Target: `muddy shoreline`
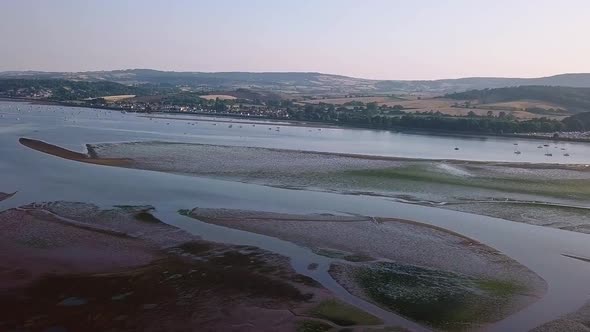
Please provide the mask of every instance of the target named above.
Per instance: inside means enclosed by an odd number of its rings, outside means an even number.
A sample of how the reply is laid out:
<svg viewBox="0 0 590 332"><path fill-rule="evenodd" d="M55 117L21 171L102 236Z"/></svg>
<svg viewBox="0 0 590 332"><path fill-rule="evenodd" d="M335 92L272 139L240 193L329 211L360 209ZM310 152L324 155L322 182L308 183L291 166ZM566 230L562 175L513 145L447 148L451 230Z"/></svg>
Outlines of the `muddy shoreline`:
<svg viewBox="0 0 590 332"><path fill-rule="evenodd" d="M19 143L25 146L38 151L55 156L70 160L93 164L113 166L125 166L130 164L131 160L124 158L97 158L96 155L90 152L87 154L76 152L66 149L38 140L26 138L20 138Z"/></svg>
<svg viewBox="0 0 590 332"><path fill-rule="evenodd" d="M160 221L151 215L152 208L147 206L120 206L103 210L91 204L66 202L50 202L29 205L0 212L0 263L0 327L10 330L30 329L39 330L58 328L70 330L102 331L107 329L128 330L228 330L242 325L244 331L293 331L303 324L322 324L331 328L360 325L383 326L377 318L337 301L331 293L312 279L296 273L285 257L253 247L229 245L208 242ZM352 313L357 319L342 320L342 312Z"/></svg>
<svg viewBox="0 0 590 332"><path fill-rule="evenodd" d="M494 163L459 161L435 161L303 151L170 142L146 142L107 144L87 144L88 155L69 151L47 143L34 141L26 146L72 160L115 166L197 176L202 176L282 188L334 192L343 194L377 196L389 198L399 202L429 206L478 214L516 221L586 233L590 233L590 207L585 204L590 197L590 167L577 165ZM31 142L23 138L21 142Z"/></svg>
<svg viewBox="0 0 590 332"><path fill-rule="evenodd" d="M9 194L7 193L0 192L0 201L2 201L10 198L16 194L16 192L14 193Z"/></svg>
<svg viewBox="0 0 590 332"><path fill-rule="evenodd" d="M411 270L432 271L432 276L413 276L418 280L435 283L444 275L449 284L463 290L461 283L486 285L482 290L475 290L467 296L480 299L474 303L486 303L481 312L469 319L463 320L447 316L440 318L447 324L455 324L480 328L502 319L538 300L546 290L545 282L528 269L493 249L466 237L443 229L411 221L386 218L308 215L293 215L254 211L194 208L180 213L208 223L274 237L310 248L315 252L336 259L329 271L333 278L352 294L379 305L388 310L392 309L367 293L355 276L359 270L373 271L383 264L395 264ZM457 295L451 302L457 307L452 312L462 310L475 304L461 304L461 296ZM406 304L392 310L400 314L406 314L408 319L419 319L408 312ZM400 302L410 304L416 298L400 298ZM420 316L425 324L436 323L428 317ZM501 295L494 293L496 287L506 289ZM436 306L436 299L421 304ZM489 291L493 292L486 296L474 295Z"/></svg>

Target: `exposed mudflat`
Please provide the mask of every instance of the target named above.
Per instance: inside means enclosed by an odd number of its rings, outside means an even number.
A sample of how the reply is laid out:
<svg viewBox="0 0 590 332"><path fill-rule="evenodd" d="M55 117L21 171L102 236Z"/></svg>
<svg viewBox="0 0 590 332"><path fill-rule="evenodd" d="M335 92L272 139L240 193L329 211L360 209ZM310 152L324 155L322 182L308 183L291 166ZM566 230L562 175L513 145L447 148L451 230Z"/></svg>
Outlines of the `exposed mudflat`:
<svg viewBox="0 0 590 332"><path fill-rule="evenodd" d="M121 158L95 158L87 154L71 151L45 142L38 140L26 138L20 138L19 142L23 145L35 150L63 158L80 162L104 165L117 166L125 166L128 162L128 160Z"/></svg>
<svg viewBox="0 0 590 332"><path fill-rule="evenodd" d="M531 332L562 332L566 331L571 332L586 332L590 331L590 303L588 303L577 311L557 320L549 322L538 327L532 330Z"/></svg>
<svg viewBox="0 0 590 332"><path fill-rule="evenodd" d="M271 236L299 244L313 249L316 253L339 259L331 271L336 280L352 293L402 314L407 313L403 308L396 308L384 305L368 294L361 283L354 277L359 269L371 269L388 262L395 262L398 266L409 267L451 275L468 283L489 282L505 285L512 285L520 291L508 294L500 300L492 299L486 302L488 313L484 310L472 321L460 322L464 324L482 325L498 320L538 299L545 292L545 282L528 269L491 248L449 231L409 221L382 218L347 216L297 215L237 210L196 208L180 212L199 220L215 224ZM439 275L421 277L432 280L440 279ZM454 300L459 303L463 300L460 293ZM480 291L474 288L473 293L481 297Z"/></svg>
<svg viewBox="0 0 590 332"><path fill-rule="evenodd" d="M563 165L414 160L384 157L309 152L259 148L159 142L107 144L90 145L89 149L95 157L111 159L124 158L132 159L126 167L220 178L295 189L308 189L343 193L387 196L399 201L434 206L575 231L590 233L590 206L590 169L584 165Z"/></svg>
<svg viewBox="0 0 590 332"><path fill-rule="evenodd" d="M0 330L41 330L102 331L106 330L133 331L191 330L292 331L304 324L322 324L330 328L338 328L343 321L338 319L343 312L352 313L359 319L344 321L350 325L381 325L379 319L335 300L330 292L311 279L294 272L287 258L253 247L216 244L205 241L160 221L151 214L151 206L120 206L105 210L86 203L55 202L29 205L0 212Z"/></svg>
<svg viewBox="0 0 590 332"><path fill-rule="evenodd" d="M11 194L0 192L0 201L2 201L11 197L15 194L13 193Z"/></svg>

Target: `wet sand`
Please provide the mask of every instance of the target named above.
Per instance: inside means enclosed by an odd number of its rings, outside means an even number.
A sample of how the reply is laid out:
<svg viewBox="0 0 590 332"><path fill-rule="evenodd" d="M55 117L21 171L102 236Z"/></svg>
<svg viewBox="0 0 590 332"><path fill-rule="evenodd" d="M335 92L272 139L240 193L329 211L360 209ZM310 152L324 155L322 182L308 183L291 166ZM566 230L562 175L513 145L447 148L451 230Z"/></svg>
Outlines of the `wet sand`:
<svg viewBox="0 0 590 332"><path fill-rule="evenodd" d="M586 205L590 197L590 174L586 165L558 165L416 160L397 158L244 147L165 142L146 142L107 144L87 144L88 155L71 151L43 142L21 138L21 143L37 150L72 160L113 166L210 177L291 189L315 190L356 195L370 195L388 197L399 202L431 206L585 233L590 233L590 206Z"/></svg>
<svg viewBox="0 0 590 332"><path fill-rule="evenodd" d="M24 138L20 138L19 142L23 145L35 150L48 154L75 161L101 165L116 166L124 166L129 164L130 160L125 158L97 158L90 155L76 152L59 147L39 140Z"/></svg>
<svg viewBox="0 0 590 332"><path fill-rule="evenodd" d="M535 274L515 261L491 248L449 231L415 222L395 219L351 216L296 215L252 211L196 208L182 213L205 222L270 236L311 248L316 253L334 258L335 262L331 271L333 277L351 293L367 300L373 301L362 289L354 278L355 270L362 267L372 268L383 262L394 262L401 265L424 268L439 272L446 272L469 279L488 281L504 285L527 285L517 292L506 297L490 300L487 314L477 318L483 321L469 322L479 327L501 319L527 306L542 297L546 289L546 283Z"/></svg>
<svg viewBox="0 0 590 332"><path fill-rule="evenodd" d="M10 330L39 330L56 329L94 331L114 330L129 331L194 330L213 331L228 330L251 331L292 331L305 322L321 323L330 327L340 328L338 324L327 318L319 318L309 313L319 304L334 299L330 292L311 279L294 272L287 258L253 247L217 244L208 242L160 221L151 215L152 208L144 206L121 206L106 210L86 203L55 202L28 205L0 212L0 328Z"/></svg>
<svg viewBox="0 0 590 332"><path fill-rule="evenodd" d="M532 330L531 332L565 332L563 331L572 332L586 332L590 331L590 303L588 303L577 311L562 318L542 325Z"/></svg>
<svg viewBox="0 0 590 332"><path fill-rule="evenodd" d="M6 199L8 199L14 195L16 193L11 193L11 194L0 192L0 201L2 201Z"/></svg>
<svg viewBox="0 0 590 332"><path fill-rule="evenodd" d="M126 167L217 178L294 189L316 190L358 195L372 195L388 197L400 202L432 206L568 230L590 233L590 207L586 204L590 198L590 174L586 165L554 165L414 160L398 158L294 151L274 149L163 142L139 142L131 143L89 145L89 149L98 157L133 159Z"/></svg>

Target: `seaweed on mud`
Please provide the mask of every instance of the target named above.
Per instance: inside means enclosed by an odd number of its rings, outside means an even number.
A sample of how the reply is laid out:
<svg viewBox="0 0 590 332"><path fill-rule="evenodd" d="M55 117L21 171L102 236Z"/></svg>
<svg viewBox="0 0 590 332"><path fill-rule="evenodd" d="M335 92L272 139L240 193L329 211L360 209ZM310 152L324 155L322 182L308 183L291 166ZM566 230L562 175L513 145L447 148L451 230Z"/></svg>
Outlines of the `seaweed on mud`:
<svg viewBox="0 0 590 332"><path fill-rule="evenodd" d="M313 320L302 320L298 325L296 331L299 332L326 332L331 330L332 326L322 322Z"/></svg>
<svg viewBox="0 0 590 332"><path fill-rule="evenodd" d="M353 254L348 252L327 248L319 248L314 250L314 253L321 256L338 259L341 259L352 262L366 262L375 261L375 258L362 254Z"/></svg>
<svg viewBox="0 0 590 332"><path fill-rule="evenodd" d="M179 248L183 251L190 254L202 254L212 249L213 245L209 243L202 241L189 241L191 242L186 242L180 245Z"/></svg>
<svg viewBox="0 0 590 332"><path fill-rule="evenodd" d="M376 169L362 169L343 171L341 178L349 182L364 183L370 184L375 182L370 180L379 180L379 183L384 180L395 181L405 181L444 185L458 186L472 188L493 190L516 193L546 195L546 196L562 198L574 198L585 199L590 197L590 193L589 186L590 180L586 179L562 179L558 180L552 179L545 179L487 176L475 176L469 177L445 173L421 166L415 166L411 167L403 167Z"/></svg>
<svg viewBox="0 0 590 332"><path fill-rule="evenodd" d="M500 280L478 279L449 272L427 269L421 267L382 262L369 267L360 268L355 275L356 280L372 299L381 305L411 319L439 328L452 329L461 329L487 321L500 311L501 307L515 294L524 291L524 287L513 282Z"/></svg>
<svg viewBox="0 0 590 332"><path fill-rule="evenodd" d="M378 325L383 323L381 320L374 316L355 307L336 300L325 300L309 311L310 316L322 319L328 320L340 326L367 325Z"/></svg>
<svg viewBox="0 0 590 332"><path fill-rule="evenodd" d="M224 299L247 300L255 299L286 301L308 301L311 295L303 293L290 283L273 276L254 271L246 266L227 266L211 264L206 260L191 260L178 258L173 255L145 266L120 272L96 274L64 275L48 275L24 290L22 295L16 298L8 296L0 299L0 308L11 312L11 316L3 319L3 328L18 330L26 321L30 330L43 330L56 324L72 331L94 330L98 331L118 329L131 330L143 330L149 327L157 317L171 317L175 315L189 315L184 318L187 322L194 311L187 308L206 308ZM86 299L84 305L78 305L74 311L58 304L69 298ZM157 313L147 313L146 308L151 308L153 304L157 304ZM32 322L31 317L42 317ZM116 320L124 315L125 320Z"/></svg>
<svg viewBox="0 0 590 332"><path fill-rule="evenodd" d="M151 214L150 212L144 211L143 211L136 213L134 216L135 219L143 222L152 223L161 223L163 222Z"/></svg>
<svg viewBox="0 0 590 332"><path fill-rule="evenodd" d="M191 210L187 209L181 209L177 211L180 215L186 216L190 216Z"/></svg>

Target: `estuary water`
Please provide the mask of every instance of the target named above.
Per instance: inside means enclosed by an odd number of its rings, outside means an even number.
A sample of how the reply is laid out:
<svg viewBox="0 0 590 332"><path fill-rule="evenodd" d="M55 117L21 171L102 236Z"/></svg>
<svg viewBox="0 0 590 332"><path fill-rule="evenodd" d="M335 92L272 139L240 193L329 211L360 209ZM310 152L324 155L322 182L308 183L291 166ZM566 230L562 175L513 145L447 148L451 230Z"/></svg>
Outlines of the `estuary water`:
<svg viewBox="0 0 590 332"><path fill-rule="evenodd" d="M32 202L65 200L86 202L108 207L115 205L153 205L162 220L212 241L254 245L291 257L294 267L302 273L310 274L345 300L386 318L388 322L419 328L393 314L389 316L370 304L355 298L335 284L326 272L328 263L305 248L267 237L206 224L178 215L176 210L196 207L225 208L297 213L345 213L408 219L442 227L475 239L500 251L531 269L548 282L548 291L539 301L490 327L494 331L524 331L573 311L590 299L590 263L566 257L562 254L590 257L590 235L424 206L405 204L378 197L342 195L330 193L291 190L204 178L86 164L61 159L26 148L17 142L20 137L34 138L79 151L84 151L86 143L139 141L172 141L380 155L433 159L461 159L503 161L548 162L541 150L551 149L570 152L563 162L590 163L590 145L579 143L555 143L530 140L413 135L365 130L289 127L278 124L235 124L230 129L227 122L157 119L112 111L0 102L0 192L17 192L15 196L0 203L0 211ZM322 263L317 272L306 272L305 266L312 261ZM516 146L522 151L521 156L513 154ZM555 153L550 162L561 162ZM551 146L537 149L543 143Z"/></svg>

